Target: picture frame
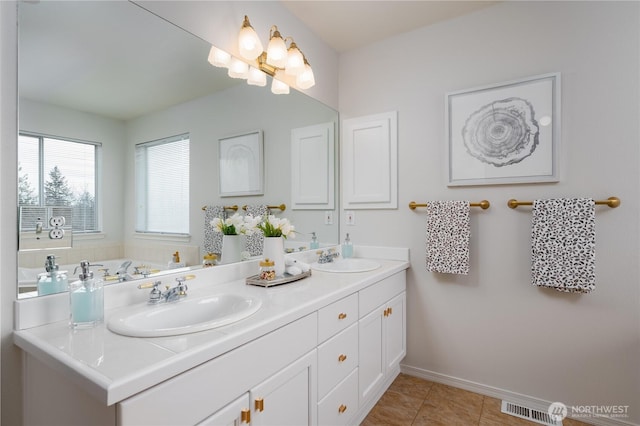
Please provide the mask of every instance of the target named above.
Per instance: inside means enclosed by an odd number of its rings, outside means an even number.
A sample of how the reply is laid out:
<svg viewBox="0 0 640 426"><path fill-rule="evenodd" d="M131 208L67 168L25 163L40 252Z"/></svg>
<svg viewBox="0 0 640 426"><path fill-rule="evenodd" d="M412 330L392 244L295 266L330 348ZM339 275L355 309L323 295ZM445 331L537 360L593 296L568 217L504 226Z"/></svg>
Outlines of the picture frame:
<svg viewBox="0 0 640 426"><path fill-rule="evenodd" d="M220 197L264 195L264 184L263 133L261 129L249 132L230 136L219 139L219 193Z"/></svg>
<svg viewBox="0 0 640 426"><path fill-rule="evenodd" d="M560 73L551 73L476 88L447 93L445 97L445 120L448 161L448 186L558 182L558 157L560 138Z"/></svg>

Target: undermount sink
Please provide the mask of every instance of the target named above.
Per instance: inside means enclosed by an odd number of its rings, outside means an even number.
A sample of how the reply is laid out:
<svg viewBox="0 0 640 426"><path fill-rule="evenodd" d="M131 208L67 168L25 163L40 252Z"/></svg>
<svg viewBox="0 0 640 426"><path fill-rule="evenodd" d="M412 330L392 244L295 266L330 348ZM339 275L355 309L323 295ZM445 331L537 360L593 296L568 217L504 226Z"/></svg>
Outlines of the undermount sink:
<svg viewBox="0 0 640 426"><path fill-rule="evenodd" d="M256 312L261 307L262 301L257 298L233 294L224 293L195 299L184 299L174 302L161 303L157 305L140 305L130 308L126 308L114 313L107 325L112 332L130 337L157 337L187 334L211 329L227 325L244 319Z"/></svg>
<svg viewBox="0 0 640 426"><path fill-rule="evenodd" d="M365 272L374 270L382 266L377 261L369 259L357 258L348 258L346 259L342 258L332 262L326 263L313 263L311 266L314 270L326 272L342 273Z"/></svg>

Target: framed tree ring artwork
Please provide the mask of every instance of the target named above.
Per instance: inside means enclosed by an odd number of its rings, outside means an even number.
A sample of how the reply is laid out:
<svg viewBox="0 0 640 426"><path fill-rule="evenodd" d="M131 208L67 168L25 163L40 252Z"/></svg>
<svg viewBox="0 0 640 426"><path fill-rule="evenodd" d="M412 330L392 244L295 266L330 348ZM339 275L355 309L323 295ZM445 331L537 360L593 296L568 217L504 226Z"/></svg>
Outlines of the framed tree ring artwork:
<svg viewBox="0 0 640 426"><path fill-rule="evenodd" d="M263 195L264 191L263 140L263 134L261 130L251 132L219 139L219 188L221 197L234 196Z"/></svg>
<svg viewBox="0 0 640 426"><path fill-rule="evenodd" d="M558 149L560 134L560 73L552 73L483 87L448 93L446 97L446 125L448 164L448 186L547 182L558 182Z"/></svg>

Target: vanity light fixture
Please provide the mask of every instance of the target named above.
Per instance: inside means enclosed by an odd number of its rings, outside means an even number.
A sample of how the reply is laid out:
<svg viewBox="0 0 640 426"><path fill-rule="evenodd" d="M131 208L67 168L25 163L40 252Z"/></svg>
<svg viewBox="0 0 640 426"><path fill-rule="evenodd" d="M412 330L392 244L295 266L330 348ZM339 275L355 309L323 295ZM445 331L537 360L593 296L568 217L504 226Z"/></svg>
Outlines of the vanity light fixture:
<svg viewBox="0 0 640 426"><path fill-rule="evenodd" d="M275 94L288 94L290 89L286 81L294 80L296 87L305 90L315 86L315 80L313 71L308 61L295 42L292 37L283 38L277 27L273 25L270 30L269 39L267 50L263 52L263 45L249 21L248 16L245 15L238 37L238 49L241 57L248 62L232 57L226 52L212 46L207 60L214 66L228 68L229 77L246 79L249 85L266 86L266 75L273 77L271 91ZM289 47L286 46L289 40Z"/></svg>

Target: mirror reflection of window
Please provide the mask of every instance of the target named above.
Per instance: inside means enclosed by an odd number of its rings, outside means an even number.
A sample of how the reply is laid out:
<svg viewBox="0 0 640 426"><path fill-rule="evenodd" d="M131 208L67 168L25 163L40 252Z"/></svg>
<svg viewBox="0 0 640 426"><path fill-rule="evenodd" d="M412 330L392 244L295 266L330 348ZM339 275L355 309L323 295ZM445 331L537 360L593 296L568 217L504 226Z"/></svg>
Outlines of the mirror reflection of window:
<svg viewBox="0 0 640 426"><path fill-rule="evenodd" d="M99 231L97 204L98 197L97 184L97 165L101 144L97 143L56 138L33 134L24 133L19 135L18 148L18 197L20 206L69 206L73 208L73 218L72 227L74 233L93 232Z"/></svg>
<svg viewBox="0 0 640 426"><path fill-rule="evenodd" d="M135 152L136 160L136 197L137 209L136 232L156 233L189 234L189 152L190 142L189 135L186 134L145 143L137 144Z"/></svg>

